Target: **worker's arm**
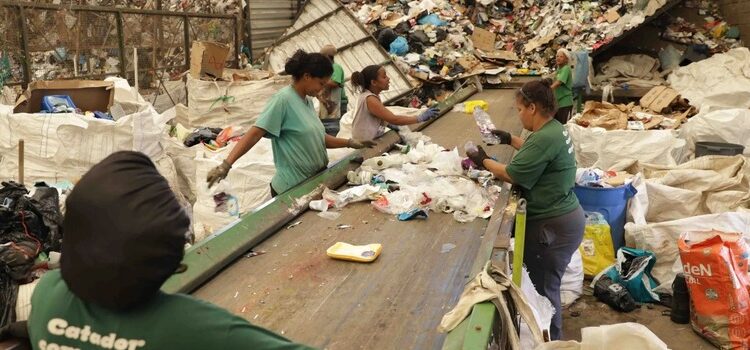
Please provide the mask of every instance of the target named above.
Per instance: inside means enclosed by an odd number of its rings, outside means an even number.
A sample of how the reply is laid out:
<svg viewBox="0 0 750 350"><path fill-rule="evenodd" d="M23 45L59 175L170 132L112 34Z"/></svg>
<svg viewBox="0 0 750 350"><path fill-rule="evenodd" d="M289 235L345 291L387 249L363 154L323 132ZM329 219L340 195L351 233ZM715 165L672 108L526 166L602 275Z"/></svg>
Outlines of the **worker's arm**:
<svg viewBox="0 0 750 350"><path fill-rule="evenodd" d="M554 90L562 85L562 82L559 80L554 80L554 81L550 87L550 88Z"/></svg>
<svg viewBox="0 0 750 350"><path fill-rule="evenodd" d="M326 87L329 89L333 89L337 88L342 87L342 85L335 81L331 79L329 79L326 84Z"/></svg>
<svg viewBox="0 0 750 350"><path fill-rule="evenodd" d="M382 102L378 98L374 96L368 96L366 101L368 109L372 115L380 119L385 121L390 124L397 125L407 125L414 124L418 123L418 117L413 117L398 115L396 115L386 108Z"/></svg>
<svg viewBox="0 0 750 350"><path fill-rule="evenodd" d="M514 149L519 150L523 145L525 141L524 139L518 136L511 136L511 144L510 144Z"/></svg>
<svg viewBox="0 0 750 350"><path fill-rule="evenodd" d="M241 158L245 154L266 134L266 131L254 125L240 140L232 150L225 161L231 165L235 163L237 159Z"/></svg>
<svg viewBox="0 0 750 350"><path fill-rule="evenodd" d="M506 170L507 165L496 161L492 159L485 159L483 162L483 166L494 175L498 178L505 182L513 184L513 180L510 176Z"/></svg>
<svg viewBox="0 0 750 350"><path fill-rule="evenodd" d="M356 149L369 148L373 147L376 143L374 141L366 140L360 141L352 139L347 139L334 137L326 134L325 139L326 148L343 148L347 147Z"/></svg>

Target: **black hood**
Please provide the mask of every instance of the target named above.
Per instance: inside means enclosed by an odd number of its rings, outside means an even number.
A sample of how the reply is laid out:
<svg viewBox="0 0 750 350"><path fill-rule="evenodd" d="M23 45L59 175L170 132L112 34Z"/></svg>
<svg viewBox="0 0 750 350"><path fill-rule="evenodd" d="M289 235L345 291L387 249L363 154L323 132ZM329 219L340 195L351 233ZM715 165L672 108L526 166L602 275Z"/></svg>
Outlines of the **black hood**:
<svg viewBox="0 0 750 350"><path fill-rule="evenodd" d="M159 173L150 159L140 152L118 152L109 156L85 174L68 197L66 203L66 211L63 225L65 233L62 245L61 268L62 277L74 294L83 300L109 309L124 310L136 307L155 296L162 284L179 266L184 253L185 235L189 228L189 218L175 197L167 181Z"/></svg>

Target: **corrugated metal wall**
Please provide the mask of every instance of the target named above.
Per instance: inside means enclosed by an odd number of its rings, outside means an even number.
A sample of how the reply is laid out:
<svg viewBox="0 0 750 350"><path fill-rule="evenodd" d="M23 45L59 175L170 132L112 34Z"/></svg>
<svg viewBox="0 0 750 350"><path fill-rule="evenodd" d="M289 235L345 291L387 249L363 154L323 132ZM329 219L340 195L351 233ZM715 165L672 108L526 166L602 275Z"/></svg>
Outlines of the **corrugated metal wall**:
<svg viewBox="0 0 750 350"><path fill-rule="evenodd" d="M262 56L265 49L270 46L284 33L286 29L292 25L299 8L304 1L294 0L249 0L249 12L250 23L246 25L246 30L249 29L254 60Z"/></svg>

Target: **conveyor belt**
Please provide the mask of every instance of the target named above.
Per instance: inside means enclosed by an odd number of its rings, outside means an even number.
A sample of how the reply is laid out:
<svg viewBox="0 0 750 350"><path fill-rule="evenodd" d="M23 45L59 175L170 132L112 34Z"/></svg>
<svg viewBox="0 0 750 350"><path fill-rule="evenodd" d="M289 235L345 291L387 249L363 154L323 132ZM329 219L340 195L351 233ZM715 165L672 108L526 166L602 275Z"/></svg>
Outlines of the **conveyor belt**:
<svg viewBox="0 0 750 350"><path fill-rule="evenodd" d="M440 349L445 336L435 330L442 317L456 302L475 262L488 222L480 219L468 224L457 223L449 214L434 213L425 221L398 222L394 217L377 212L367 203L355 203L344 208L336 222L318 217L315 212L306 212L296 219L300 224L289 229L283 228L256 247L254 251L267 251L263 255L238 259L195 292L195 296L228 309L253 323L269 328L299 342L326 349ZM466 141L480 142L480 137L472 116L460 113L449 113L422 131L444 147L458 147L461 152ZM518 134L521 128L515 110L513 90L489 90L471 97L487 100L496 126ZM339 240L354 244L383 243L383 253L373 264L361 264L332 260L325 255L325 250ZM489 154L504 162L510 159L513 150L506 146L485 147ZM447 243L454 244L456 248L446 253L441 252L442 245ZM351 229L336 229L338 224L352 225Z"/></svg>

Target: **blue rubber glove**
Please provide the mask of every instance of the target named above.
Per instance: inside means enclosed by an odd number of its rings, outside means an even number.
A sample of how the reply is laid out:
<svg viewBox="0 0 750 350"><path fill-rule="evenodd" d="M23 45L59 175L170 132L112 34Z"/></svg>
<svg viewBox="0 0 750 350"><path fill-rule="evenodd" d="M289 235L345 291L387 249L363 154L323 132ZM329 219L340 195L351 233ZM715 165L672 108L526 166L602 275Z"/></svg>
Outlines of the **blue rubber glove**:
<svg viewBox="0 0 750 350"><path fill-rule="evenodd" d="M417 121L421 123L435 118L439 116L439 109L435 108L431 108L429 109L418 116Z"/></svg>

